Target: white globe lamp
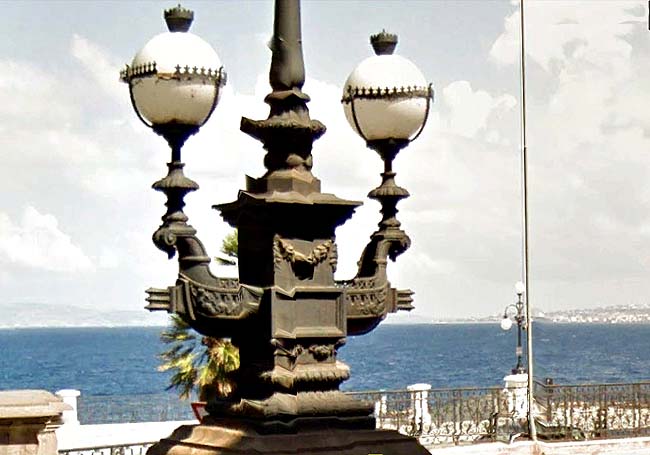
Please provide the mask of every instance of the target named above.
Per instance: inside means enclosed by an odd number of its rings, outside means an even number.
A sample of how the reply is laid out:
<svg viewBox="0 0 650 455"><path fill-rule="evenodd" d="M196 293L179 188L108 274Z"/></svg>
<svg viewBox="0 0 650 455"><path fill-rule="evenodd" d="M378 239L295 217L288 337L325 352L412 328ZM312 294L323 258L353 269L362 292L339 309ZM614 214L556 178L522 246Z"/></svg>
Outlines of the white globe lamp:
<svg viewBox="0 0 650 455"><path fill-rule="evenodd" d="M342 101L346 117L351 126L364 140L369 141L389 139L411 141L420 134L426 122L433 93L432 89L419 69L409 60L393 53L397 43L397 35L382 32L370 38L376 55L363 60L352 72L345 82Z"/></svg>
<svg viewBox="0 0 650 455"><path fill-rule="evenodd" d="M169 31L155 36L140 50L120 74L122 81L128 85L131 102L136 115L148 127L166 139L171 149L171 160L167 165L169 174L153 184L153 188L167 195L167 213L162 217L163 223L153 235L153 240L157 247L167 253L170 258L176 253L175 245L179 236L193 235L196 231L186 223L188 219L183 211L185 194L199 189L198 184L183 174L184 164L181 159L181 149L188 138L199 131L200 127L208 121L218 102L221 87L225 84L226 76L218 56L212 47L198 36L188 32L194 18L194 12L179 6L164 11L164 17ZM200 255L194 260L204 260Z"/></svg>
<svg viewBox="0 0 650 455"><path fill-rule="evenodd" d="M382 206L382 220L379 224L379 236L385 236L390 232L396 233L401 224L396 217L397 212L396 205L400 200L409 196L408 191L396 185L392 164L398 152L421 134L426 123L433 97L433 90L417 67L410 61L393 53L397 43L397 35L382 32L371 36L370 40L376 55L363 60L351 73L344 84L342 102L346 118L355 132L365 140L368 147L376 151L384 162L381 185L370 192L368 196L379 201ZM408 248L411 240L400 230L400 244L391 251L390 257L394 259L396 255Z"/></svg>
<svg viewBox="0 0 650 455"><path fill-rule="evenodd" d="M518 296L520 296L524 294L525 290L525 286L523 282L519 281L515 283L515 291Z"/></svg>
<svg viewBox="0 0 650 455"><path fill-rule="evenodd" d="M137 115L145 124L170 141L178 142L181 136L185 136L180 145L186 138L195 133L208 120L219 100L220 88L225 84L226 76L217 53L206 41L188 31L193 20L193 12L179 6L163 12L169 31L156 35L136 54L131 63L121 72L121 80L129 85L132 104Z"/></svg>

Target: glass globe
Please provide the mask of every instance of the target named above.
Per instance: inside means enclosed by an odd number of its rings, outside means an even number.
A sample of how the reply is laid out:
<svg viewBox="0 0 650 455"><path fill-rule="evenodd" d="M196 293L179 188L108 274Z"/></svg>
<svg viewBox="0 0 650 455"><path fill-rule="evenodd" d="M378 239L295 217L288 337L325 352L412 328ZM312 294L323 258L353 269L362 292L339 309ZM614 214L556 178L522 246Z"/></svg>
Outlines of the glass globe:
<svg viewBox="0 0 650 455"><path fill-rule="evenodd" d="M430 90L423 73L407 58L391 54L397 42L397 36L383 32L370 38L377 54L362 61L351 73L344 84L342 101L346 118L353 129L365 140L396 139L409 139L421 129L426 120ZM393 45L386 51L386 41ZM378 49L377 42L385 46Z"/></svg>
<svg viewBox="0 0 650 455"><path fill-rule="evenodd" d="M219 57L212 47L199 37L190 33L176 33L166 32L152 38L133 59L131 67L135 68L152 63L156 63L156 74L149 77L134 78L131 83L135 105L141 116L153 124L178 123L192 125L201 125L207 120L219 91L213 81L200 79L201 70L213 72L219 71L221 64Z"/></svg>
<svg viewBox="0 0 650 455"><path fill-rule="evenodd" d="M515 290L517 295L522 295L525 291L525 286L523 282L519 281L515 284Z"/></svg>
<svg viewBox="0 0 650 455"><path fill-rule="evenodd" d="M218 100L220 86L225 82L225 75L222 71L221 61L213 48L201 38L187 31L194 16L191 11L177 7L164 13L170 31L156 35L136 54L131 63L122 74L122 81L129 83L134 107L142 118L154 125L162 125L172 123L195 126L200 126L208 119Z"/></svg>
<svg viewBox="0 0 650 455"><path fill-rule="evenodd" d="M501 321L500 326L502 330L507 331L512 327L513 323L511 319L507 317L504 317Z"/></svg>

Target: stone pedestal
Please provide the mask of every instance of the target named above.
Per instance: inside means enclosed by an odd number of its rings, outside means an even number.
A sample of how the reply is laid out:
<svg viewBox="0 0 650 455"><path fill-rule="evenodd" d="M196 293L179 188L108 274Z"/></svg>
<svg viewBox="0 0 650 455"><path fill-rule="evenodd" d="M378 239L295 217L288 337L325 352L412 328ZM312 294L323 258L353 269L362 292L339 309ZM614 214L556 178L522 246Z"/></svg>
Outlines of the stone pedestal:
<svg viewBox="0 0 650 455"><path fill-rule="evenodd" d="M428 394L432 387L430 384L422 383L409 385L407 388L411 393L411 409L412 409L415 427L420 429L431 424L431 416L428 407Z"/></svg>
<svg viewBox="0 0 650 455"><path fill-rule="evenodd" d="M55 395L61 398L63 402L71 408L68 410L64 410L62 416L62 423L65 425L79 425L80 423L78 419L78 398L80 395L80 391L75 389L63 389L56 392L55 391Z"/></svg>
<svg viewBox="0 0 650 455"><path fill-rule="evenodd" d="M501 412L497 417L497 440L503 442L511 443L520 436L528 433L528 396L527 394L528 374L513 374L504 377L504 383L505 387L503 393L505 396L505 402Z"/></svg>
<svg viewBox="0 0 650 455"><path fill-rule="evenodd" d="M377 419L386 414L387 410L387 395L382 393L380 399L375 401L374 406L374 417ZM383 392L383 390L380 391Z"/></svg>
<svg viewBox="0 0 650 455"><path fill-rule="evenodd" d="M508 396L508 403L509 411L513 414L514 418L521 419L527 418L528 412L528 397L527 393L528 375L524 373L525 374L514 374L503 377Z"/></svg>
<svg viewBox="0 0 650 455"><path fill-rule="evenodd" d="M154 445L148 450L147 455L258 455L403 455L430 455L429 451L419 444L417 440L394 431L362 429L353 430L330 427L324 422L314 423L289 434L261 434L251 427L229 423L221 425L212 424L190 425L182 426L175 430L170 437L162 440Z"/></svg>
<svg viewBox="0 0 650 455"><path fill-rule="evenodd" d="M18 391L0 391L0 455L57 455L57 439L54 431L61 423L61 416L64 411L70 409L60 398L46 391L38 390L22 390Z"/></svg>

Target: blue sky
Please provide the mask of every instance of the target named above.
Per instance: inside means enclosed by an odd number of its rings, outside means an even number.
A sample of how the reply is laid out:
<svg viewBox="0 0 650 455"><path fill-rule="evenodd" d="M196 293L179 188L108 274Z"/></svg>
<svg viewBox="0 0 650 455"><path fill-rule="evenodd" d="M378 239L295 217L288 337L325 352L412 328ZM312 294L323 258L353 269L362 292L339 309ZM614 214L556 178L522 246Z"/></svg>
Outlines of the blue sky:
<svg viewBox="0 0 650 455"><path fill-rule="evenodd" d="M520 279L520 238L518 2L504 1L305 1L302 8L303 40L311 115L326 124L329 132L314 145L314 172L323 182L323 191L366 202L354 218L338 231L340 279L352 278L361 248L379 220L378 205L364 196L380 182L381 162L348 127L339 102L343 82L355 66L371 53L367 36L384 28L400 35L397 52L415 62L436 89L436 103L424 134L397 158L397 181L413 195L400 205L400 217L414 244L389 270L394 286L416 290L416 317L429 319L494 314L514 299L513 283ZM163 141L139 124L129 105L127 88L118 82L118 71L154 35L164 30L161 10L175 5L170 1L3 2L0 72L0 195L0 305L34 302L58 306L140 311L146 287L172 284L177 270L149 241L164 211L164 199L149 186L165 174L168 152ZM650 181L649 177L650 93L647 78L650 63L647 1L594 1L533 0L526 2L531 204L531 304L542 309L578 308L626 303L645 303L650 290ZM234 200L246 174L259 177L263 172L261 145L238 131L239 117L265 118L269 53L265 45L272 32L272 2L260 1L195 1L182 3L196 12L192 31L214 45L229 75L228 84L212 119L185 147L186 174L201 184L201 191L187 196L187 213L212 255L217 253L220 240L229 230L210 205ZM156 318L142 310L143 322ZM215 269L216 274L233 274L232 270Z"/></svg>

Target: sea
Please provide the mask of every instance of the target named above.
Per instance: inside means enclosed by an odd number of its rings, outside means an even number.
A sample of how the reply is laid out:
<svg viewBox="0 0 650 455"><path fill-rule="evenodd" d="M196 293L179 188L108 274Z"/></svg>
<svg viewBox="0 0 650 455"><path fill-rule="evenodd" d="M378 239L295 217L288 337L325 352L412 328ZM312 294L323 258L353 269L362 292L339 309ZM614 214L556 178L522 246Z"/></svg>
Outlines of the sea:
<svg viewBox="0 0 650 455"><path fill-rule="evenodd" d="M158 371L158 355L164 347L159 338L162 327L117 327L113 328L49 328L0 330L0 389L45 389L53 392L62 389L80 390L80 420L84 423L99 423L125 420L162 420L189 417L189 406L179 405L174 391L166 391L169 375ZM415 383L429 383L435 388L476 387L499 386L515 364L516 329L504 333L497 324L431 324L405 325L383 324L367 335L349 338L339 352L339 358L351 367L351 378L341 386L345 391L398 390ZM533 332L534 368L536 378L551 378L558 384L630 382L650 380L650 325L535 323ZM142 410L154 402L161 403L153 417Z"/></svg>

